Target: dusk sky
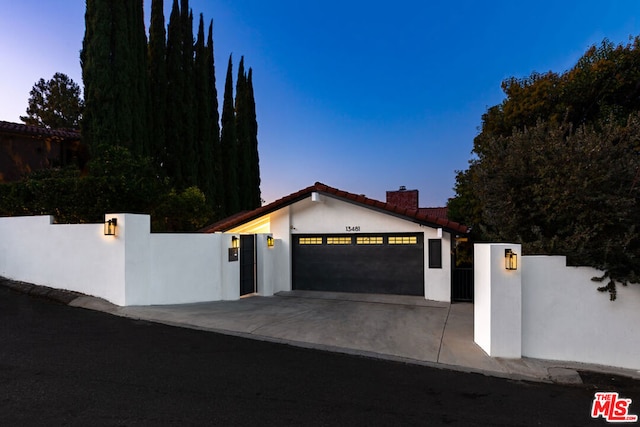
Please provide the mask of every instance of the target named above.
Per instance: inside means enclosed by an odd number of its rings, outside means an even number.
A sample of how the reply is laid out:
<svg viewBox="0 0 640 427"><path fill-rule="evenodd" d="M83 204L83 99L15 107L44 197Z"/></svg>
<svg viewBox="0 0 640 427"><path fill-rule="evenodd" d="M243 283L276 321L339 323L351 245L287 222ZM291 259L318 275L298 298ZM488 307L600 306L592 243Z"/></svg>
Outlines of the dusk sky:
<svg viewBox="0 0 640 427"><path fill-rule="evenodd" d="M389 2L350 0L313 2L284 0L190 0L196 27L199 14L203 12L206 24L213 18L217 87L221 103L228 55L233 54L235 79L239 58L245 56L245 67L252 67L257 111L262 197L267 203L320 181L330 186L384 201L386 190L396 190L400 185L420 190L420 206L443 206L454 194L455 170L466 169L475 136L486 108L502 102L501 81L511 76L524 77L533 72L564 71L571 67L590 45L599 44L605 37L616 44L628 42L630 36L640 35L640 0L601 0L516 2L510 1L469 1L437 2L418 0ZM85 0L0 0L0 120L19 122L26 109L30 89L39 78L51 79L55 72L65 73L82 87L79 53L84 35ZM150 0L145 1L145 21L148 28ZM165 18L168 22L171 0L165 0Z"/></svg>

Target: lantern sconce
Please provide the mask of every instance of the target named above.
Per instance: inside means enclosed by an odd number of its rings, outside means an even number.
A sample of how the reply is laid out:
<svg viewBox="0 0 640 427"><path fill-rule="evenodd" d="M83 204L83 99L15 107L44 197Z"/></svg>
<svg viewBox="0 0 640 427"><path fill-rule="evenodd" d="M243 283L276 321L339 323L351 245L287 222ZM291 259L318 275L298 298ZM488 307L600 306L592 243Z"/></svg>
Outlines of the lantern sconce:
<svg viewBox="0 0 640 427"><path fill-rule="evenodd" d="M110 235L115 236L116 234L117 222L117 218L111 218L104 223L104 235Z"/></svg>
<svg viewBox="0 0 640 427"><path fill-rule="evenodd" d="M271 236L267 236L267 247L269 248L273 248L275 244L274 238Z"/></svg>
<svg viewBox="0 0 640 427"><path fill-rule="evenodd" d="M232 235L231 240L231 246L228 250L228 261L231 262L238 261L239 257L239 241L238 237Z"/></svg>
<svg viewBox="0 0 640 427"><path fill-rule="evenodd" d="M508 270L517 270L517 254L515 253L510 249L505 249L505 269Z"/></svg>

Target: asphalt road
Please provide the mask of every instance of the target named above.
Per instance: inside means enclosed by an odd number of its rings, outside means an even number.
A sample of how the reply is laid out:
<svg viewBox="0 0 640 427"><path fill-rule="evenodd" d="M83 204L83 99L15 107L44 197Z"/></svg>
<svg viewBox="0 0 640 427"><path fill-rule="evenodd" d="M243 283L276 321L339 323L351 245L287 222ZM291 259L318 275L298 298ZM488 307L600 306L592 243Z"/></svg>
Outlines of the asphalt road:
<svg viewBox="0 0 640 427"><path fill-rule="evenodd" d="M513 381L484 376L331 353L137 321L72 307L15 292L0 286L0 425L13 426L36 425L181 425L273 425L277 426L338 425L461 425L531 426L550 425L576 426L606 424L603 419L591 420L590 409L595 391L619 391L620 396L633 399L630 413L640 414L640 386L637 382L602 376L592 376L590 381L603 382L598 388L589 385L574 387Z"/></svg>

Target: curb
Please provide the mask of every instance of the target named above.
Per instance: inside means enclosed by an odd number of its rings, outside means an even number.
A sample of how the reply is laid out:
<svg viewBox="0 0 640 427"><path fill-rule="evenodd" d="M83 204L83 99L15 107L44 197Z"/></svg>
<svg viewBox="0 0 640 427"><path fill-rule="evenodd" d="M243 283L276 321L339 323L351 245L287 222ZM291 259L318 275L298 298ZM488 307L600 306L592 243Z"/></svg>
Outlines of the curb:
<svg viewBox="0 0 640 427"><path fill-rule="evenodd" d="M77 298L84 295L74 291L62 290L33 284L9 279L0 276L0 285L20 293L26 294L32 296L49 300L65 305L67 305Z"/></svg>

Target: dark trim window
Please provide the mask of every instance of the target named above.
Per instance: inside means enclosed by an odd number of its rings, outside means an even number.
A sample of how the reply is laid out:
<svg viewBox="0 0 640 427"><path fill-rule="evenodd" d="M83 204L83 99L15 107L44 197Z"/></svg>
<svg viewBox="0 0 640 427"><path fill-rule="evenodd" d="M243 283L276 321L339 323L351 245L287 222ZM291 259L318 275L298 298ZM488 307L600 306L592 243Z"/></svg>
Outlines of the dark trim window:
<svg viewBox="0 0 640 427"><path fill-rule="evenodd" d="M428 256L429 268L442 268L442 239L428 239Z"/></svg>

